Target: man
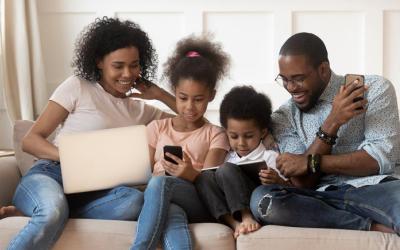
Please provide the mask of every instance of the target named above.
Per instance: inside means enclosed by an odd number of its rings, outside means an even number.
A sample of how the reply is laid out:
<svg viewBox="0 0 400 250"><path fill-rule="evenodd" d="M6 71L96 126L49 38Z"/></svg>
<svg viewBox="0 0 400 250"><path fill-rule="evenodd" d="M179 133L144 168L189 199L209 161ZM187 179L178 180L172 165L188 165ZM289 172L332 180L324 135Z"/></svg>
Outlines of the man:
<svg viewBox="0 0 400 250"><path fill-rule="evenodd" d="M334 228L361 230L375 230L400 234L400 181L391 176L395 168L400 162L400 124L394 87L389 81L379 76L365 76L365 86L358 79L344 86L344 77L335 74L330 68L327 52L323 41L313 33L298 33L289 38L280 49L279 66L280 73L276 78L293 97L273 114L273 132L282 153L277 160L277 168L292 181L295 187L286 187L278 185L259 186L252 194L251 209L257 220L264 224L272 224L303 227Z"/></svg>

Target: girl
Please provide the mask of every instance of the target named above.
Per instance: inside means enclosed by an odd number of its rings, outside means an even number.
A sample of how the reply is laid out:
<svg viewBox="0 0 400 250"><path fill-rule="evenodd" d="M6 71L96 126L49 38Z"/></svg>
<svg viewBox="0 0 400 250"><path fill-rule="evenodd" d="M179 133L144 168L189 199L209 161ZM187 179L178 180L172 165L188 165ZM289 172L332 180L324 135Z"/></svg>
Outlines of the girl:
<svg viewBox="0 0 400 250"><path fill-rule="evenodd" d="M214 99L216 84L228 70L228 57L218 45L204 38L190 37L179 42L174 54L166 62L165 74L168 78L176 97L177 117L152 122L148 126L148 131L150 155L154 165L154 176L150 181L145 192L145 202L138 221L137 235L132 249L155 249L163 233L163 249L192 249L192 243L188 227L188 222L198 222L212 219L199 198L193 183L203 167L209 167L218 165L222 163L229 148L228 141L224 132L221 128L211 124L203 117L208 105ZM171 154L166 154L176 162L176 165L163 159L163 149L164 145L180 145L183 149L183 160ZM172 176L163 175L164 171Z"/></svg>
<svg viewBox="0 0 400 250"><path fill-rule="evenodd" d="M270 184L274 183L289 184L284 177L279 174L275 167L275 161L278 154L274 151L266 149L262 141L268 134L270 130L271 114L271 102L265 95L258 93L250 86L234 87L224 98L221 104L220 111L220 121L222 125L226 130L229 140L231 150L225 159L226 163L218 168L215 172L211 171L203 171L196 181L196 187L201 197L211 213L213 217L226 223L234 230L234 237L237 238L241 233L245 234L259 229L260 225L256 222L251 213L249 207L250 199L252 190L256 187L256 182L244 174L236 164L263 160L269 168L263 169L259 172L259 177L262 184Z"/></svg>
<svg viewBox="0 0 400 250"><path fill-rule="evenodd" d="M135 84L140 75L144 78L153 78L157 64L156 55L150 40L145 32L135 23L106 17L101 19L97 19L85 29L77 42L73 64L75 68L75 75L68 78L55 90L43 112L23 140L23 150L40 158L23 178L18 186L13 199L15 206L24 214L31 217L29 222L10 243L8 249L50 249L60 236L70 214L75 217L123 220L136 220L141 209L143 200L143 193L133 188L121 186L109 190L65 196L63 190L57 142L59 136L67 133L142 124L147 124L153 120L168 117L169 115L138 100L127 98L126 94L133 86L142 92L134 96L150 99L155 97L175 109L175 98L153 84ZM53 144L45 139L60 125L60 129ZM10 215L10 208L2 209Z"/></svg>

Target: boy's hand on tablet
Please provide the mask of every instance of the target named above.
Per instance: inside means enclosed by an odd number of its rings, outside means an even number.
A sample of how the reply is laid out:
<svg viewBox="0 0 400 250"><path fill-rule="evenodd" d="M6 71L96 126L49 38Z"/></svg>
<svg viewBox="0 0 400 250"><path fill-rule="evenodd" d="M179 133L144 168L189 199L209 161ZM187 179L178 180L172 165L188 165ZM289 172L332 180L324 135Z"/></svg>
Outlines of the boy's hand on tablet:
<svg viewBox="0 0 400 250"><path fill-rule="evenodd" d="M272 184L276 184L285 185L286 183L286 181L282 179L279 175L275 170L271 168L266 168L268 169L261 169L259 173L259 177L261 182L263 185Z"/></svg>

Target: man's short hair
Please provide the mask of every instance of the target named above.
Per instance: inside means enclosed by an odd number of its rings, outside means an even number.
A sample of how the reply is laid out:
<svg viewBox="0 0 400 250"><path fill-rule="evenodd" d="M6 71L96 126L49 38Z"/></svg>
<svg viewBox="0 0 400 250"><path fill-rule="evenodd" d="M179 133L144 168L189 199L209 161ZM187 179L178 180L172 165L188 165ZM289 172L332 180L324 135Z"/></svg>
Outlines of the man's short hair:
<svg viewBox="0 0 400 250"><path fill-rule="evenodd" d="M324 42L316 35L311 33L302 32L293 35L288 39L286 41L282 46L278 54L282 56L293 55L305 55L310 61L313 67L317 67L323 62L329 62L328 57L328 53L325 46Z"/></svg>

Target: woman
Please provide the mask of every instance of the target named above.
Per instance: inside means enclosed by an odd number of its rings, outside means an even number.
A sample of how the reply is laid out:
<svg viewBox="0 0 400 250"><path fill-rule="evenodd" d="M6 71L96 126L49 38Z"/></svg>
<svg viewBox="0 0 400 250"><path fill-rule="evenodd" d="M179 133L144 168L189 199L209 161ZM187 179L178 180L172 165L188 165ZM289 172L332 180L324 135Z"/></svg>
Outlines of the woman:
<svg viewBox="0 0 400 250"><path fill-rule="evenodd" d="M123 220L137 220L143 201L143 193L135 189L122 186L108 190L65 196L63 190L57 142L61 134L149 123L153 120L169 117L169 115L143 102L129 97L138 97L146 99L158 99L175 110L175 98L148 81L137 81L141 78L148 79L154 76L157 61L155 51L147 34L138 25L133 22L104 17L96 20L85 29L77 41L73 63L75 75L68 78L55 90L43 112L23 140L23 150L34 155L39 159L21 181L16 190L13 201L16 208L26 215L32 217L28 223L9 244L9 249L48 249L52 247L61 234L69 215L74 217ZM53 143L49 143L46 139L60 124L60 128ZM131 88L137 88L141 93L132 94ZM111 151L119 148L110 148Z"/></svg>

